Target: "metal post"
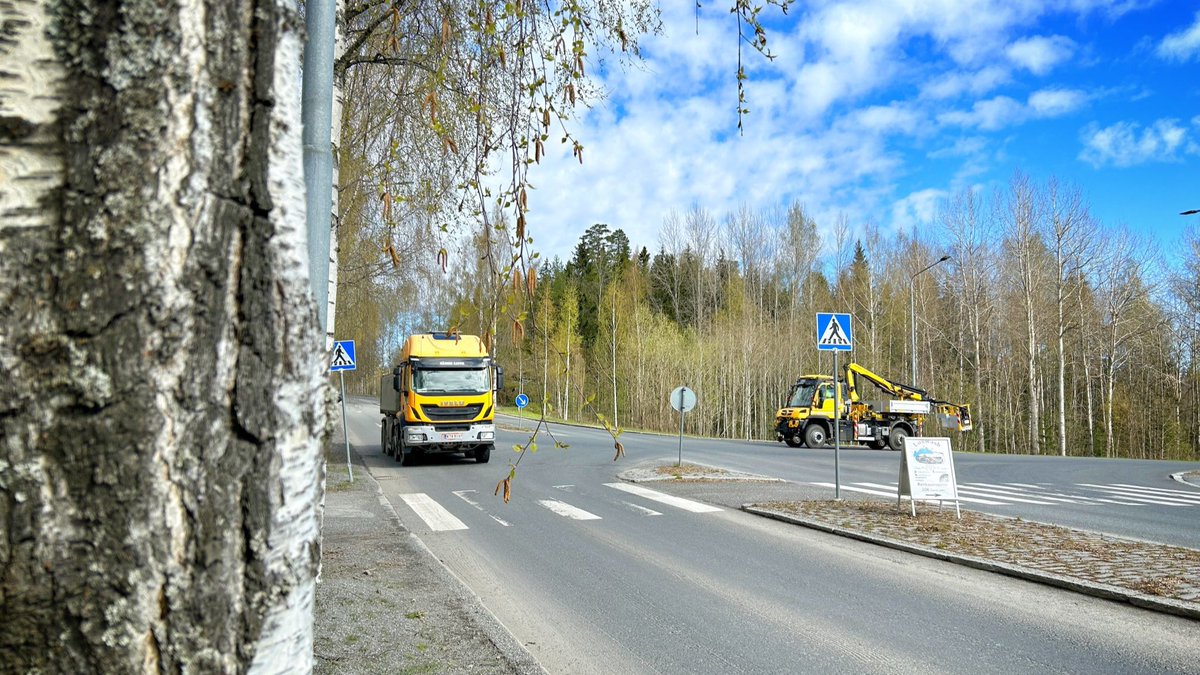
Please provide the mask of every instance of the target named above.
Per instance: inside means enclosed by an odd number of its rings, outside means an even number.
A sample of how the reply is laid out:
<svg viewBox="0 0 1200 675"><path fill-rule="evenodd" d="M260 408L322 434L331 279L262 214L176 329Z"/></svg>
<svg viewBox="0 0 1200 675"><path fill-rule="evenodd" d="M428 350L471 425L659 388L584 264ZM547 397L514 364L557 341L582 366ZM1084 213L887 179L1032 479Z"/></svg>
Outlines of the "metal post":
<svg viewBox="0 0 1200 675"><path fill-rule="evenodd" d="M833 421L833 432L835 443L835 501L840 501L840 415L839 411L840 395L840 388L837 374L838 370L838 351L833 349L833 379L835 398Z"/></svg>
<svg viewBox="0 0 1200 675"><path fill-rule="evenodd" d="M684 425L684 411L683 413L685 395L685 391L681 387L679 394L679 414L680 418L679 429L679 445L677 467L681 467L682 461L682 440Z"/></svg>
<svg viewBox="0 0 1200 675"><path fill-rule="evenodd" d="M343 426L343 433L345 442L347 465L349 475L349 479L352 484L353 476L349 442L348 441L348 433L345 403L344 371L338 371L339 375L341 392L341 406Z"/></svg>
<svg viewBox="0 0 1200 675"><path fill-rule="evenodd" d="M917 364L916 350L917 348L915 324L915 286L914 282L916 274L910 277L910 329L911 347L910 356L911 360L910 371L910 382L915 388L917 380L916 372Z"/></svg>
<svg viewBox="0 0 1200 675"><path fill-rule="evenodd" d="M306 38L303 59L302 88L302 118L303 164L306 189L306 224L308 243L310 283L316 303L321 332L326 334L328 323L328 294L332 220L332 193L333 189L331 136L332 130L332 87L336 16L335 0L309 0L305 2Z"/></svg>

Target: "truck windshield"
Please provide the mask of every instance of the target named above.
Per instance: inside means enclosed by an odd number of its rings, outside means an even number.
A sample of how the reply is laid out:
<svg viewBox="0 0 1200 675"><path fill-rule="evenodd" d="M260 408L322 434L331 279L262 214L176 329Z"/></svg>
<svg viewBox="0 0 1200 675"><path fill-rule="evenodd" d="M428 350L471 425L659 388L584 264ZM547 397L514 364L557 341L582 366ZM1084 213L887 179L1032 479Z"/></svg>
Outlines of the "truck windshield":
<svg viewBox="0 0 1200 675"><path fill-rule="evenodd" d="M488 391L490 387L489 374L487 369L413 369L413 390L417 393L424 394L447 393L480 393Z"/></svg>
<svg viewBox="0 0 1200 675"><path fill-rule="evenodd" d="M788 407L808 407L812 405L817 384L816 382L802 382L797 385L792 394L788 403Z"/></svg>

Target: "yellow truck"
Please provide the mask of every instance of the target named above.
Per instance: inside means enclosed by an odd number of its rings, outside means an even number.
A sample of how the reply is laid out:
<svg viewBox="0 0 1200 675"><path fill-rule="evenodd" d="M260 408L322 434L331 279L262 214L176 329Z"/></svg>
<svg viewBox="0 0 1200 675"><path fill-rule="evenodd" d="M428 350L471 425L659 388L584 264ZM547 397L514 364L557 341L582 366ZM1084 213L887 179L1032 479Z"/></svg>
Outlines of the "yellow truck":
<svg viewBox="0 0 1200 675"><path fill-rule="evenodd" d="M907 385L893 382L856 363L848 363L844 368L844 379L835 383L831 375L803 375L797 381L790 390L787 405L776 412L776 437L791 447L817 448L826 445L837 427L841 442L863 444L876 449L889 448L902 451L905 437L922 435L927 415L937 414L943 423L967 432L973 428L969 405L949 402L931 398L926 391ZM888 397L880 400L865 400L859 387L859 380L867 380Z"/></svg>
<svg viewBox="0 0 1200 675"><path fill-rule="evenodd" d="M503 387L503 369L497 365L479 337L454 333L423 333L409 336L404 343L399 364L380 379L381 445L384 453L408 467L422 456L439 453L460 453L481 463L488 463L495 440L494 423L496 392Z"/></svg>

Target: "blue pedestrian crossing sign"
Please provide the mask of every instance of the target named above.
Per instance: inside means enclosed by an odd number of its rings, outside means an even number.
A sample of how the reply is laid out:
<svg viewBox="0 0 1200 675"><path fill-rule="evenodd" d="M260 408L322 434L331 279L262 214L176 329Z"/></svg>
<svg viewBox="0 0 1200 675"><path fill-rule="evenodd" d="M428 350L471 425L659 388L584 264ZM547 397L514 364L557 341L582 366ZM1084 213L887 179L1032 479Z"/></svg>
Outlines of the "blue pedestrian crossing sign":
<svg viewBox="0 0 1200 675"><path fill-rule="evenodd" d="M330 372L351 371L356 369L355 356L355 344L353 340L339 341L334 344L330 366Z"/></svg>
<svg viewBox="0 0 1200 675"><path fill-rule="evenodd" d="M522 409L528 405L529 399L526 395L522 393L517 395L514 402L519 409Z"/></svg>
<svg viewBox="0 0 1200 675"><path fill-rule="evenodd" d="M817 313L817 349L825 351L850 351L852 347L852 322L850 313Z"/></svg>

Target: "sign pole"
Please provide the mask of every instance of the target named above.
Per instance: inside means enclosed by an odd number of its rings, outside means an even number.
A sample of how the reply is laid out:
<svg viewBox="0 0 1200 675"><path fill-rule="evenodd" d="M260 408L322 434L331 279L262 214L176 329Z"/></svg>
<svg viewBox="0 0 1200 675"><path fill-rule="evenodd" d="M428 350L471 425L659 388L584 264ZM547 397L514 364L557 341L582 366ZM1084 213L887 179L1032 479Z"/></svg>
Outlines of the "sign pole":
<svg viewBox="0 0 1200 675"><path fill-rule="evenodd" d="M834 404L831 422L834 439L835 463L835 501L840 501L840 454L841 388L838 377L838 351L851 351L853 346L852 317L850 313L816 313L817 340L816 344L819 351L833 351L833 370Z"/></svg>
<svg viewBox="0 0 1200 675"><path fill-rule="evenodd" d="M839 409L841 388L838 379L838 350L833 350L833 378L835 398L834 403L833 428L835 456L835 501L840 501L840 413Z"/></svg>
<svg viewBox="0 0 1200 675"><path fill-rule="evenodd" d="M350 448L348 440L348 433L346 413L344 378L344 371L339 370L339 376L341 392L341 405L343 428L343 433L345 442L347 465L350 483L354 483L350 453Z"/></svg>
<svg viewBox="0 0 1200 675"><path fill-rule="evenodd" d="M681 467L682 463L682 441L684 417L684 388L679 390L679 443L677 467Z"/></svg>

